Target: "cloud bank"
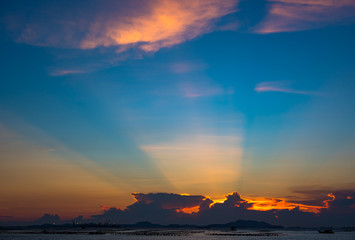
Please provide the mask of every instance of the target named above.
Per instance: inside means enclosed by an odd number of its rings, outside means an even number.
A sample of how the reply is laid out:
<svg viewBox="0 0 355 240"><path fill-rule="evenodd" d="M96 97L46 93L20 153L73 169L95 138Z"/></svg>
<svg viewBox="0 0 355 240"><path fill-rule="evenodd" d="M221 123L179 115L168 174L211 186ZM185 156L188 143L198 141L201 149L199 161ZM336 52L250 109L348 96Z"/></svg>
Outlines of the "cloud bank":
<svg viewBox="0 0 355 240"><path fill-rule="evenodd" d="M347 190L330 193L324 192L322 201L317 205L312 205L306 200L293 201L282 199L273 199L272 203L265 201L264 210L255 210L255 205L264 203L262 202L268 198L259 199L253 199L246 197L242 197L238 192L234 192L227 195L223 201L214 201L207 196L199 195L187 195L163 193L136 193L132 194L137 201L123 210L114 208L107 209L101 214L92 216L92 220L99 222L109 219L113 223L135 223L141 221L149 221L154 223L165 224L173 223L182 224L196 224L201 225L217 223L225 223L239 219L262 221L277 225L292 226L317 227L326 225L339 226L349 226L355 221L355 191ZM187 211L193 207L197 211ZM313 194L309 193L308 197L315 197Z"/></svg>
<svg viewBox="0 0 355 240"><path fill-rule="evenodd" d="M108 221L112 224L132 224L143 221L148 221L154 223L165 225L170 224L191 224L202 225L231 222L239 219L259 221L264 221L276 225L282 225L288 227L300 226L303 227L318 227L322 226L345 227L351 227L355 220L355 190L341 190L330 192L323 189L316 189L308 190L296 190L295 193L303 193L306 198L301 199L267 198L257 198L243 197L237 192L228 193L223 200L212 200L209 196L167 193L133 193L132 195L136 201L125 209L121 209L113 207L103 207L101 214L94 215L89 219L84 219L81 215L72 220L78 223L103 223ZM22 223L27 225L53 223L58 224L72 221L60 221L58 214L44 214L42 217L32 222ZM1 225L10 225L16 223L8 220L2 219Z"/></svg>

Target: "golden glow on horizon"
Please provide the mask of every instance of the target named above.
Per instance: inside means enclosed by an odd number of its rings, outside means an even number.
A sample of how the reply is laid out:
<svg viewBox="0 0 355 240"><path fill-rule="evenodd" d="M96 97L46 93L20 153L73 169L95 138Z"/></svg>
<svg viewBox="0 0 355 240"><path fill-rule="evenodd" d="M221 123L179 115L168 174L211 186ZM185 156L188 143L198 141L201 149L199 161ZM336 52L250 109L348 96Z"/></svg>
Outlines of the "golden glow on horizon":
<svg viewBox="0 0 355 240"><path fill-rule="evenodd" d="M74 153L57 143L55 147L47 147L32 143L24 137L14 132L0 124L0 149L3 161L0 161L0 174L2 178L0 182L0 191L1 193L0 204L1 215L11 216L12 219L24 221L38 218L45 213L58 213L64 219L68 219L82 215L85 217L101 212L99 206L103 203L112 205L117 203L117 199L122 198L121 205L129 205L131 201L127 195L121 191L126 188L120 182L101 167L89 160ZM42 136L46 138L47 142L53 144L54 140L46 136ZM37 134L41 134L35 129L30 129ZM67 158L60 157L63 151ZM111 183L116 182L117 186Z"/></svg>
<svg viewBox="0 0 355 240"><path fill-rule="evenodd" d="M291 210L297 208L303 212L308 212L312 213L317 214L323 209L329 208L329 202L334 201L335 196L331 193L327 196L333 198L328 200L324 200L322 206L302 204L303 203L295 203L291 202L286 199L276 198L272 198L258 197L256 198L242 197L242 201L245 201L246 203L250 203L253 205L246 209L251 210L259 211L282 210L286 210L284 209ZM179 213L191 214L198 213L200 209L200 205L195 205L197 206L187 207L174 210ZM218 204L222 204L226 201L228 196L234 193L230 193L226 195L224 199L212 199L212 202L209 207L213 207L213 205ZM189 194L178 194L184 196L192 196ZM206 195L204 200L211 198ZM106 207L102 210L107 210L111 207ZM146 205L152 202L152 201L149 202L145 201ZM135 202L138 202L137 198ZM236 206L239 207L238 203ZM168 207L167 209L172 209Z"/></svg>
<svg viewBox="0 0 355 240"><path fill-rule="evenodd" d="M279 210L286 209L291 210L298 207L300 210L306 212L319 213L321 209L326 208L327 207L321 206L316 206L308 205L297 203L287 202L287 200L283 199L262 198L257 198L259 199L247 199L248 202L253 204L252 207L248 208L250 210L266 211L273 210Z"/></svg>
<svg viewBox="0 0 355 240"><path fill-rule="evenodd" d="M196 135L190 135L178 140L163 144L149 145L144 145L140 148L148 154L156 165L173 185L178 189L194 192L200 191L208 193L220 194L225 193L230 186L229 184L234 183L240 175L240 166L242 158L241 138L234 136L218 136Z"/></svg>
<svg viewBox="0 0 355 240"><path fill-rule="evenodd" d="M131 204L131 199L123 201L122 193L99 176L105 173L97 174L88 170L96 167L83 159L79 161L85 165L86 169L59 157L56 148L40 148L27 142L14 134L1 129L3 134L16 140L16 144L9 141L2 147L15 150L11 152L6 152L9 161L1 162L0 172L4 178L11 180L5 185L1 185L2 197L0 201L2 206L7 206L1 208L2 213L23 220L37 218L40 212L59 213L65 219L87 214L86 216L99 212L99 205L103 211L108 210L117 203L118 198L122 208ZM198 169L200 164L211 163L210 170L216 173L216 169L212 163L218 164L217 160L221 153L232 153L223 156L232 157L239 156L234 148L239 139L235 137L210 137L214 141L201 142L201 148L188 148L188 145L174 145L154 146L149 150L161 151L162 156L173 156L175 152L183 150L181 156L186 157L186 163L192 167ZM327 194L331 199L323 201L323 206L316 206L294 203L286 199L274 198L264 198L242 197L246 202L254 204L248 209L260 211L298 208L302 211L317 213L322 209L329 207L329 203L335 199L334 193ZM182 208L175 211L191 214L199 212L199 205L186 208ZM215 199L205 196L213 201L210 207L218 203L223 203L228 195L224 199L220 198ZM195 152L189 156L190 150L202 150L202 158L196 157ZM205 159L205 162L194 162L193 159ZM224 148L220 148L217 143L224 143ZM202 177L192 172L193 177ZM181 196L191 196L187 193L182 193ZM27 199L25 204L19 199ZM22 152L15 152L21 147ZM26 204L37 207L29 208ZM217 176L213 181L220 180ZM16 201L10 196L16 196ZM21 205L21 210L15 207ZM206 141L209 137L203 136ZM177 180L174 184L180 184ZM51 191L55 188L55 193Z"/></svg>
<svg viewBox="0 0 355 240"><path fill-rule="evenodd" d="M291 210L295 208L299 208L299 210L305 212L320 213L321 209L329 208L329 202L333 201L335 200L335 196L331 193L330 194L326 195L332 199L322 201L324 202L322 206L321 206L301 204L302 203L295 203L291 202L286 199L278 198L271 198L259 197L255 198L247 197L242 197L242 199L246 201L248 203L252 203L252 205L248 210L264 211L275 210L281 210L286 209ZM225 203L223 202L227 200L228 195L232 195L232 193L230 193L226 195L224 199L212 199L213 203L209 206L212 206L218 203Z"/></svg>

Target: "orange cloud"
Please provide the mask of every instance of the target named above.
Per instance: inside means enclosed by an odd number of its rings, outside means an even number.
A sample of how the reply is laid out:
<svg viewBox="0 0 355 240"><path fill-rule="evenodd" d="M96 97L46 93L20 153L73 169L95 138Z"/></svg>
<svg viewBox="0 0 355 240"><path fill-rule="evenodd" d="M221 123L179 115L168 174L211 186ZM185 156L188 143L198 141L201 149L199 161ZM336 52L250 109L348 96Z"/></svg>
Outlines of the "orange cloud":
<svg viewBox="0 0 355 240"><path fill-rule="evenodd" d="M117 209L117 210L120 208L110 206L102 205L101 206L101 210L103 211L107 211L111 209Z"/></svg>
<svg viewBox="0 0 355 240"><path fill-rule="evenodd" d="M323 201L321 205L314 205L302 203L297 203L290 201L285 198L249 197L242 197L236 192L226 194L224 199L211 199L210 197L201 195L197 196L193 196L182 194L168 194L164 193L150 194L134 193L132 194L138 203L150 204L154 203L159 205L164 209L173 209L178 213L184 213L188 214L199 213L202 204L207 199L207 209L222 205L233 208L243 208L247 210L263 211L278 210L284 210L286 209L291 210L297 208L303 212L308 212L318 214L324 209L329 208L331 203L335 200L335 196L331 193L327 194L330 199Z"/></svg>
<svg viewBox="0 0 355 240"><path fill-rule="evenodd" d="M200 209L200 206L195 206L193 207L189 207L175 210L177 211L175 212L182 212L188 214L198 213Z"/></svg>
<svg viewBox="0 0 355 240"><path fill-rule="evenodd" d="M35 8L31 6L5 17L7 27L17 41L33 45L70 48L91 49L99 47L117 47L116 52L121 53L131 48L141 49L145 52L154 52L164 47L170 47L209 32L224 29L215 25L216 21L220 18L236 11L238 0L196 0L192 1L186 0L161 0L133 1L124 2L116 1L87 1L87 4L81 5L75 2L71 3L59 4L54 2L38 4ZM57 75L66 74L64 70Z"/></svg>
<svg viewBox="0 0 355 240"><path fill-rule="evenodd" d="M84 49L89 49L101 46L107 47L111 46L122 45L135 46L139 43L139 48L147 52L154 52L163 47L169 47L194 38L205 33L211 32L214 28L211 24L214 20L230 13L234 12L237 1L233 0L218 1L214 0L197 0L193 1L181 0L159 0L153 2L150 10L144 14L126 16L124 17L117 15L110 19L103 18L94 22L91 26L86 36L79 46Z"/></svg>
<svg viewBox="0 0 355 240"><path fill-rule="evenodd" d="M322 205L313 205L300 203L296 203L283 198L253 197L247 197L239 198L248 206L247 209L250 210L262 211L279 210L287 209L290 210L297 208L301 211L306 212L316 213L316 214L320 213L322 209L326 209L329 208L331 202L335 200L335 196L331 193L327 195L330 199L322 201ZM228 193L224 199L220 199L214 200L212 205L217 204L225 203L228 199L228 197L233 195L233 193Z"/></svg>
<svg viewBox="0 0 355 240"><path fill-rule="evenodd" d="M265 211L274 210L279 210L286 209L291 210L298 207L300 210L306 212L319 213L321 209L326 208L328 207L323 206L316 206L297 203L288 202L288 201L284 199L272 198L258 198L254 199L247 199L247 201L253 205L249 208L247 209L252 210Z"/></svg>
<svg viewBox="0 0 355 240"><path fill-rule="evenodd" d="M272 33L279 32L298 31L322 27L330 24L330 25L342 23L344 20L355 15L354 9L355 7L355 2L351 0L340 0L336 1L330 0L269 0L270 4L270 8L265 20L256 28L256 32L261 33Z"/></svg>

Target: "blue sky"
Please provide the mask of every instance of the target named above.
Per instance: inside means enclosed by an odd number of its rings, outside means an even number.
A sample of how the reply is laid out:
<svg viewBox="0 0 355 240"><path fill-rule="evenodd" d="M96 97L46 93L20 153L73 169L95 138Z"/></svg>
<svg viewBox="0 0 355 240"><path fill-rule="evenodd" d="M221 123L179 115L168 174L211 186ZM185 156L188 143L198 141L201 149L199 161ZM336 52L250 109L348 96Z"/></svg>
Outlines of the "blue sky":
<svg viewBox="0 0 355 240"><path fill-rule="evenodd" d="M165 1L131 2L87 2L6 1L1 3L1 33L0 128L4 154L0 163L4 172L2 182L9 182L11 186L3 186L1 190L6 197L2 203L5 213L17 217L34 216L27 205L23 204L26 214L19 214L12 203L14 196L10 189L15 189L19 196L40 201L32 191L25 191L24 183L42 184L48 180L49 191L39 191L46 200L56 196L55 192L70 196L70 192L80 187L82 196L92 199L82 211L88 214L95 210L88 210L101 204L125 207L131 202L130 192L166 192L204 194L220 200L225 194L235 191L252 196L284 197L293 195L292 189L299 186L338 189L354 189L354 102L355 40L354 27L355 7L352 1L280 1L205 1L188 2ZM79 180L88 178L84 184L64 189L70 183L57 184L58 179L66 178L66 168L79 169L71 178ZM75 204L44 206L40 211L56 211L70 217ZM101 182L92 189L105 189L102 194L93 195L90 182ZM43 166L50 158L54 162L39 170L32 160ZM33 172L36 178L21 173L27 170ZM64 167L53 173L56 163Z"/></svg>

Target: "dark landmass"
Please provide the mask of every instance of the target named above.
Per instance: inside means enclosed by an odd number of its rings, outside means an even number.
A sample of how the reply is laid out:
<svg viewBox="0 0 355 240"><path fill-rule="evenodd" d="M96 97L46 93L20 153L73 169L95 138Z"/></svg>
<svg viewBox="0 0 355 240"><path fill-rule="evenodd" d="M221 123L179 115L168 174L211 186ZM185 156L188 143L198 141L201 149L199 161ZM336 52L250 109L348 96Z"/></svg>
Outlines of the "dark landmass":
<svg viewBox="0 0 355 240"><path fill-rule="evenodd" d="M277 236L284 235L284 233L274 232L275 229L283 230L283 226L276 226L264 222L241 220L236 221L224 224L213 224L204 226L172 224L166 225L154 224L150 222L139 222L135 224L122 224L118 225L114 224L64 224L60 225L50 224L27 226L0 227L0 234L57 234L90 235L101 235L105 234L118 235L131 235L154 236L187 236L195 234L213 235L220 236Z"/></svg>
<svg viewBox="0 0 355 240"><path fill-rule="evenodd" d="M233 230L240 229L284 229L283 226L272 225L265 222L254 221L248 220L239 220L224 224L213 224L202 226L185 224L187 225L173 224L165 225L155 224L147 221L143 222L139 222L134 224L97 224L93 223L83 224L63 224L59 225L49 224L38 225L28 226L1 226L0 230L15 230L38 229L58 229L79 228L83 229L90 228L114 228L137 229L229 229Z"/></svg>
<svg viewBox="0 0 355 240"><path fill-rule="evenodd" d="M242 228L246 228L250 229L253 228L264 229L276 228L281 229L279 228L284 228L283 226L273 225L269 224L265 222L254 221L248 220L236 220L238 221L228 223L226 224L215 224L207 225L206 227L214 229L223 228L237 228L235 229Z"/></svg>
<svg viewBox="0 0 355 240"><path fill-rule="evenodd" d="M320 229L312 228L300 228L296 227L290 228L285 228L282 226L272 225L268 223L260 221L244 220L237 220L237 221L221 224L213 224L202 226L185 224L187 225L176 224L164 225L156 224L146 221L133 224L110 224L107 222L104 224L89 223L83 224L77 224L73 222L72 224L48 224L28 226L4 226L0 227L0 236L3 234L32 234L81 235L102 235L106 234L115 235L164 236L188 236L196 234L203 236L259 236L266 237L287 235L287 231L316 231ZM355 228L344 228L342 229L337 229L337 232L354 231Z"/></svg>
<svg viewBox="0 0 355 240"><path fill-rule="evenodd" d="M90 223L82 224L62 224L58 225L54 224L48 224L28 226L0 226L0 234L61 234L100 235L104 234L121 235L135 235L158 236L186 236L194 234L199 234L225 236L276 236L285 235L285 231L279 232L280 230L293 231L315 231L320 230L315 228L304 228L298 227L286 228L282 226L274 225L261 221L243 220L237 220L237 221L221 224L212 224L203 226L174 224L164 225L156 224L146 221L133 224L111 224L107 223L103 224ZM336 230L338 232L355 231L355 228L349 227L345 228L340 228Z"/></svg>

